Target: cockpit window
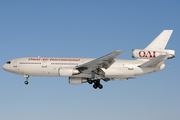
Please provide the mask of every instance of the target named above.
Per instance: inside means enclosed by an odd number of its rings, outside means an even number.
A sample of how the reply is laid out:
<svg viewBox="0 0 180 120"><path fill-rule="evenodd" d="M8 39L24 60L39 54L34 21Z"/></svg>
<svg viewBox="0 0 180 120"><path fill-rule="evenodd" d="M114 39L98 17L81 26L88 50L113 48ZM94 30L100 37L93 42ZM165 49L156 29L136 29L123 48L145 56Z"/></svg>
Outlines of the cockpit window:
<svg viewBox="0 0 180 120"><path fill-rule="evenodd" d="M7 64L11 64L11 61L8 61Z"/></svg>

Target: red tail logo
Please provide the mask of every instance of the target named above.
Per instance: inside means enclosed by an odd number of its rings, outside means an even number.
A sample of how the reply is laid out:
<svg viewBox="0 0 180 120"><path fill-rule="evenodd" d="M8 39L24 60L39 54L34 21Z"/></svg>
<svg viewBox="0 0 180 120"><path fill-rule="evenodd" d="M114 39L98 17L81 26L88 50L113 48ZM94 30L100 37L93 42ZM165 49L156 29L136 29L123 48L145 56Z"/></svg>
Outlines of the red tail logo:
<svg viewBox="0 0 180 120"><path fill-rule="evenodd" d="M155 58L156 57L155 53L157 52L155 51L139 51L139 57L144 58L142 57L149 58Z"/></svg>

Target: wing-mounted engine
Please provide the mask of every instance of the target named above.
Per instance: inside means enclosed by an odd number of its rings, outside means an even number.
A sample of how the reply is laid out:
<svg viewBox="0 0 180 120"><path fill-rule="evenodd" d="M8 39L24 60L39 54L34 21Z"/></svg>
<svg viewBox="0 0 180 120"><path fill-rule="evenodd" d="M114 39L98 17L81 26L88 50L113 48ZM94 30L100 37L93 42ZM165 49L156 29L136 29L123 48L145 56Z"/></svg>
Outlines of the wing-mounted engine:
<svg viewBox="0 0 180 120"><path fill-rule="evenodd" d="M80 84L85 83L88 81L87 78L75 77L69 77L69 84L73 84L76 85Z"/></svg>
<svg viewBox="0 0 180 120"><path fill-rule="evenodd" d="M160 55L168 55L169 53L169 57L166 59L170 59L176 56L173 55L175 55L175 51L173 50L159 50L161 51L155 50L145 50L135 49L133 50L132 51L132 57L138 59L150 59L155 58Z"/></svg>
<svg viewBox="0 0 180 120"><path fill-rule="evenodd" d="M65 77L68 77L80 74L81 72L79 70L72 68L59 68L59 72L58 70L59 76Z"/></svg>

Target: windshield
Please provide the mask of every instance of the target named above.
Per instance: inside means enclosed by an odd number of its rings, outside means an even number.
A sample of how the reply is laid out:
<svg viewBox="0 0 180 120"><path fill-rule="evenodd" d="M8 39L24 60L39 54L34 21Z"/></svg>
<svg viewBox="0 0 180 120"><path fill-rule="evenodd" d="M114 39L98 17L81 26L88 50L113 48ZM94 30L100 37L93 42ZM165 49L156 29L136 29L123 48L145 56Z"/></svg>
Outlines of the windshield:
<svg viewBox="0 0 180 120"><path fill-rule="evenodd" d="M7 64L11 64L11 61L8 61Z"/></svg>

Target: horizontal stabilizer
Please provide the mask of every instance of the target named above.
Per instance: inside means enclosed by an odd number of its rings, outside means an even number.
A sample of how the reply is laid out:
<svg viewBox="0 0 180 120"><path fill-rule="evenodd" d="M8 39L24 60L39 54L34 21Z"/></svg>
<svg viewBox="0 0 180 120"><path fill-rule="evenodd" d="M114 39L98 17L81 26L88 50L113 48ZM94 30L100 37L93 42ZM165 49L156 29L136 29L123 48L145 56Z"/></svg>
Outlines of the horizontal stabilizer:
<svg viewBox="0 0 180 120"><path fill-rule="evenodd" d="M156 67L160 66L166 61L169 56L170 55L161 55L153 59L151 59L148 61L139 66L140 67Z"/></svg>

